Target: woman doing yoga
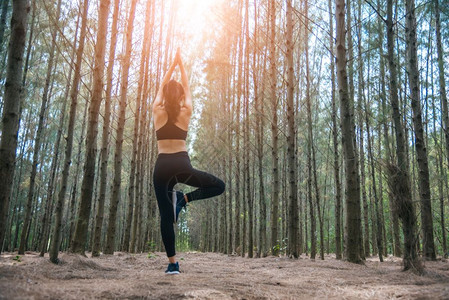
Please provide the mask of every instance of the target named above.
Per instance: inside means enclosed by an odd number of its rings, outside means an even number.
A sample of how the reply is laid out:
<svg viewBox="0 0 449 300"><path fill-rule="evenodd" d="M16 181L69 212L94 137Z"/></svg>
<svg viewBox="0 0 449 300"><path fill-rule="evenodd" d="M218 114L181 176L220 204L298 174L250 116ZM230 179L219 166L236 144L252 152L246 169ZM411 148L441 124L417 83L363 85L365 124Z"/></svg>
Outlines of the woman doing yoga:
<svg viewBox="0 0 449 300"><path fill-rule="evenodd" d="M169 262L166 274L179 274L179 265L176 261L174 225L177 221L179 213L188 202L212 197L222 194L225 188L225 183L213 175L194 169L191 165L185 142L192 112L192 102L189 85L185 69L178 50L174 60L163 80L153 104L154 128L155 126L159 153L156 161L153 176L153 181L161 219L161 234ZM198 188L187 194L173 190L176 183L181 183L191 186ZM170 79L174 69L178 65L180 69L182 84Z"/></svg>

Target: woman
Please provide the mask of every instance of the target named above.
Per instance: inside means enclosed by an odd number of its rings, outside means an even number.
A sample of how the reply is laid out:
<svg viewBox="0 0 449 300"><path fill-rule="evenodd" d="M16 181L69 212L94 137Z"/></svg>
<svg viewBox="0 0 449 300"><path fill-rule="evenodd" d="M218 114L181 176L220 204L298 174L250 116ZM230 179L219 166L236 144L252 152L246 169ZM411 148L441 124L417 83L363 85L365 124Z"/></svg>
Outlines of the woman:
<svg viewBox="0 0 449 300"><path fill-rule="evenodd" d="M178 50L174 60L163 80L153 104L154 128L155 126L159 153L153 175L153 179L161 220L161 232L169 263L166 274L179 274L179 266L175 256L175 237L173 223L177 222L179 213L186 204L193 201L213 197L224 193L225 183L213 175L194 169L191 165L187 151L185 141L192 112L192 101L187 76ZM198 188L185 195L178 191L174 191L173 187L179 182ZM170 79L176 65L180 67L182 84Z"/></svg>

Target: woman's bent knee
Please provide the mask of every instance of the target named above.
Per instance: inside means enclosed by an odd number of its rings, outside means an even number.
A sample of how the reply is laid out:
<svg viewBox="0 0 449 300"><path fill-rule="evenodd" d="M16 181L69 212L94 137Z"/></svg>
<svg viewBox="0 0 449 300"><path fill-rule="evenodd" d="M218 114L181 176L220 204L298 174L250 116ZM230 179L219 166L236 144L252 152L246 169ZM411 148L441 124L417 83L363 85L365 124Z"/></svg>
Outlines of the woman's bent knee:
<svg viewBox="0 0 449 300"><path fill-rule="evenodd" d="M217 186L219 190L219 195L221 195L225 190L226 184L220 179L218 179L218 183Z"/></svg>

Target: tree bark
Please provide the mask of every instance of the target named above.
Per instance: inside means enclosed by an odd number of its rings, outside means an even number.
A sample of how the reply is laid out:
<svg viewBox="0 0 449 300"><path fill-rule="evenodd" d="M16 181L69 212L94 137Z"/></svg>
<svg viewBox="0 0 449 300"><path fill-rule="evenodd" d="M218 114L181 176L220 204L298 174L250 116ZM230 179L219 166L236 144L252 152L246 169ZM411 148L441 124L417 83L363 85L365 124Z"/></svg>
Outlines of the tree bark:
<svg viewBox="0 0 449 300"><path fill-rule="evenodd" d="M433 226L431 204L431 195L429 177L428 158L423 126L420 99L419 72L418 68L417 45L416 29L415 0L406 0L406 28L405 28L407 51L407 70L408 74L411 105L413 113L413 122L415 134L415 146L418 165L419 196L421 205L421 222L423 237L423 256L430 260L436 260L436 256L434 243Z"/></svg>
<svg viewBox="0 0 449 300"><path fill-rule="evenodd" d="M32 202L34 198L35 180L36 179L39 154L44 127L44 121L46 117L47 104L49 99L49 95L52 76L54 59L56 47L57 32L56 28L52 33L52 40L50 48L46 76L39 115L38 127L34 141L33 162L30 177L30 181L27 199L27 203L25 209L25 216L18 253L20 254L24 254L27 242L28 229L27 229L31 221L32 207ZM55 19L59 19L58 14Z"/></svg>
<svg viewBox="0 0 449 300"><path fill-rule="evenodd" d="M269 55L270 69L270 92L269 96L271 101L272 116L271 125L272 144L271 145L272 177L272 185L271 210L271 251L273 255L278 256L281 243L279 240L278 226L279 210L279 195L280 191L279 174L278 134L278 102L276 90L277 86L276 57L276 46L275 42L276 38L276 0L270 0L270 51Z"/></svg>
<svg viewBox="0 0 449 300"><path fill-rule="evenodd" d="M53 201L54 187L54 181L58 165L59 153L60 142L64 125L67 97L63 98L62 112L60 118L53 157L50 169L50 175L49 182L47 190L46 208L44 212L41 224L42 224L43 230L42 228L43 235L40 242L40 256L43 257L48 247L48 240L50 232L50 228L51 216L53 214L52 209L54 205ZM55 27L53 30L52 47L57 41L57 31L59 30L59 26L58 21L60 16L61 4L61 0L58 0L57 7L57 11L55 16L49 16L55 23ZM59 52L54 60L53 58L52 61L55 60L57 65L58 62ZM51 69L51 73L55 73L55 69Z"/></svg>
<svg viewBox="0 0 449 300"><path fill-rule="evenodd" d="M362 31L361 12L361 4L359 0L358 11L358 19L356 19L357 29L357 35L358 41L357 45L358 53L358 100L357 107L359 119L358 120L359 139L360 167L361 191L363 208L364 238L363 236L364 248L364 257L370 257L369 230L369 207L366 192L366 173L364 149L364 119L362 102L363 104L363 95L365 90L364 75L364 66L362 56Z"/></svg>
<svg viewBox="0 0 449 300"><path fill-rule="evenodd" d="M128 82L132 45L132 39L134 24L135 12L137 0L133 0L131 4L126 32L126 45L124 57L122 65L122 70L120 92L120 108L116 138L116 143L114 161L114 176L109 214L108 228L104 254L113 254L115 246L116 220L118 205L120 199L121 181L122 159L123 135L124 135L125 117L127 101Z"/></svg>
<svg viewBox="0 0 449 300"><path fill-rule="evenodd" d="M111 117L111 97L112 93L113 77L118 29L118 21L120 6L120 0L114 0L114 9L112 18L111 31L108 65L106 73L107 78L106 81L106 90L105 101L104 118L102 132L102 141L100 153L101 160L100 175L100 187L98 203L98 209L96 213L94 233L94 240L92 250L92 257L100 256L101 237L104 215L104 204L106 195L109 154L109 140Z"/></svg>
<svg viewBox="0 0 449 300"><path fill-rule="evenodd" d="M267 254L267 230L266 226L267 222L266 200L263 169L264 151L263 131L264 127L264 108L263 97L259 96L264 94L265 88L264 80L265 78L265 71L263 71L262 80L258 79L259 72L253 72L254 96L256 120L256 145L257 167L257 172L259 191L259 226L257 230L259 234L258 245L258 257L265 257ZM259 37L259 25L257 21L257 14L255 17L255 38L254 36L255 43L253 59L253 70L257 70L260 69L260 54L258 49L259 45L258 35ZM265 70L266 62L266 53L264 53L263 62L262 70ZM254 10L259 13L256 3L254 1ZM259 84L261 84L261 94L259 91Z"/></svg>
<svg viewBox="0 0 449 300"><path fill-rule="evenodd" d="M244 201L248 206L248 244L248 257L252 258L254 254L253 223L254 216L253 215L253 199L252 194L250 191L251 187L250 164L250 155L251 151L249 142L250 136L249 103L249 54L250 40L249 31L249 0L245 0L245 21L244 19L245 27L245 50L244 73L244 98L245 102L244 106L245 110L244 137L245 152L244 153L245 182L245 186L244 190L246 195ZM246 221L244 224L244 233L245 229ZM245 212L243 216L247 216Z"/></svg>
<svg viewBox="0 0 449 300"><path fill-rule="evenodd" d="M378 253L379 258L380 262L383 262L383 254L382 233L382 229L381 222L382 222L379 209L379 198L377 192L376 180L374 162L372 147L371 134L370 124L369 119L369 114L370 108L369 103L365 98L365 117L367 136L368 150L369 158L369 162L371 166L371 173L372 187L374 199L376 218L377 233L376 238Z"/></svg>
<svg viewBox="0 0 449 300"><path fill-rule="evenodd" d="M93 75L93 86L92 95L89 107L88 129L87 128L84 170L81 192L81 199L75 231L71 247L71 252L78 253L84 255L87 236L88 225L92 203L93 187L95 180L95 166L97 150L98 118L102 98L103 86L103 78L105 59L105 52L107 29L107 21L109 12L110 0L101 0L99 6L97 39L95 47L95 65Z"/></svg>
<svg viewBox="0 0 449 300"><path fill-rule="evenodd" d="M388 56L388 62L390 74L390 100L392 107L392 111L397 147L396 146L397 162L397 167L390 166L389 170L389 181L390 189L393 194L394 204L397 210L398 215L402 222L404 238L404 255L403 262L405 270L411 269L420 268L415 234L416 232L416 225L415 214L413 205L407 165L407 161L406 146L403 127L400 113L398 96L397 69L394 56L393 0L387 0L387 34Z"/></svg>
<svg viewBox="0 0 449 300"><path fill-rule="evenodd" d="M151 1L148 1L146 5L145 25L140 65L139 78L137 90L133 136L132 154L128 193L129 202L127 220L125 231L124 248L125 251L136 252L135 246L137 239L138 224L137 222L141 206L138 180L140 180L140 175L136 173L136 168L140 170L138 165L136 165L136 161L140 155L138 152L140 148L138 144L139 138L139 130L141 131L145 129L139 125L141 125L140 120L142 118L143 110L142 108L144 99L143 92L143 88L147 55L148 50L150 27L151 5ZM131 231L132 209L133 198L135 201L135 209L133 226ZM131 242L131 246L129 243L129 232L132 231Z"/></svg>
<svg viewBox="0 0 449 300"><path fill-rule="evenodd" d="M236 188L235 201L235 244L236 252L241 255L244 255L243 246L243 240L241 234L241 198L240 194L241 184L240 174L241 169L240 164L241 164L240 155L240 123L241 97L242 93L241 89L242 81L241 74L243 38L241 33L238 38L239 40L238 46L236 51L238 51L238 63L236 88L237 96L235 100L237 103L232 107L236 107L233 114L235 117L236 122L235 129L235 142L236 146L235 157L236 162L235 181ZM239 21L241 26L242 21L240 16ZM241 0L239 0L239 9L241 5Z"/></svg>
<svg viewBox="0 0 449 300"><path fill-rule="evenodd" d="M447 155L448 165L449 163L449 117L446 88L444 65L444 56L441 37L441 26L440 17L439 0L433 0L434 7L435 13L435 24L436 36L438 59L439 79L440 95L442 107L442 117L444 126L445 144ZM444 257L448 256L446 237L446 232L444 224L444 206L442 206L441 213L442 238Z"/></svg>
<svg viewBox="0 0 449 300"><path fill-rule="evenodd" d="M328 0L329 18L329 23L330 29L329 42L331 61L330 60L331 83L332 118L332 130L334 159L333 162L334 175L335 195L335 236L336 256L337 260L342 258L341 239L341 186L340 175L338 145L337 110L335 92L335 70L334 37L333 20L332 1Z"/></svg>
<svg viewBox="0 0 449 300"><path fill-rule="evenodd" d="M29 0L17 0L13 2L13 10L11 20L11 35L8 50L8 57L6 78L4 96L4 102L2 122L2 133L0 145L0 179L0 209L0 252L2 251L8 213L16 160L17 137L19 126L22 91L23 59L27 27L27 17L29 10Z"/></svg>
<svg viewBox="0 0 449 300"><path fill-rule="evenodd" d="M9 0L1 0L1 6L0 25L0 53L3 53L4 48L3 46L4 38L4 34L6 26L7 12L8 12Z"/></svg>
<svg viewBox="0 0 449 300"><path fill-rule="evenodd" d="M357 168L357 158L355 150L354 138L355 134L354 129L353 108L351 107L353 104L350 100L348 90L348 79L346 69L345 27L345 0L336 0L337 40L337 55L336 59L337 71L337 76L339 91L341 117L342 139L345 169L346 197L345 215L346 219L345 241L346 247L346 259L350 262L357 263L361 262L359 249L360 235L360 197L359 176Z"/></svg>
<svg viewBox="0 0 449 300"><path fill-rule="evenodd" d="M295 141L296 137L295 126L294 88L293 47L294 49L293 36L292 7L292 0L287 0L286 19L286 41L287 79L287 125L288 129L287 142L288 172L288 186L289 196L288 209L289 213L288 220L289 224L288 247L287 255L296 258L300 255L298 247L298 228L299 224L298 213L297 184L297 175L295 153Z"/></svg>

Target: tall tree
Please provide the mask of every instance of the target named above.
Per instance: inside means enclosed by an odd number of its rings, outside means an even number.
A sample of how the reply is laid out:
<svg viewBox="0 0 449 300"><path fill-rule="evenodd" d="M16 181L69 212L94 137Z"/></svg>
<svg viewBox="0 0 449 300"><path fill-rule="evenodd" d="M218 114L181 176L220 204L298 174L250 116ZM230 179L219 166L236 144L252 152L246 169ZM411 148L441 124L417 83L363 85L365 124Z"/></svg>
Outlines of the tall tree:
<svg viewBox="0 0 449 300"><path fill-rule="evenodd" d="M334 158L333 162L335 195L335 237L336 259L342 259L341 248L341 196L340 173L339 161L338 140L337 115L337 110L335 92L335 68L334 39L333 16L332 1L328 1L330 34L329 37L329 47L331 59L330 63L331 81L331 94L332 116L332 128L333 146Z"/></svg>
<svg viewBox="0 0 449 300"><path fill-rule="evenodd" d="M297 259L300 255L298 247L298 228L299 224L298 211L297 186L297 177L295 150L295 142L296 138L295 125L295 107L293 102L294 98L294 79L293 56L293 50L294 46L293 39L292 0L287 0L286 19L286 46L287 50L286 54L287 62L287 124L288 128L287 145L288 166L289 198L288 206L289 206L288 252L287 254Z"/></svg>
<svg viewBox="0 0 449 300"><path fill-rule="evenodd" d="M27 17L29 9L29 0L17 0L13 2L13 8L11 20L11 34L8 49L8 58L4 97L4 103L2 121L2 133L0 145L0 179L0 209L0 253L3 248L4 235L6 231L6 226L15 167L16 159L17 137L19 126L22 91L23 59L27 29Z"/></svg>
<svg viewBox="0 0 449 300"><path fill-rule="evenodd" d="M272 254L277 256L279 253L280 244L278 232L279 200L280 187L279 178L279 172L278 135L278 101L276 92L277 86L276 54L276 0L270 0L270 45L269 49L270 75L270 94L269 94L271 105L272 114L271 127L271 143L272 179L271 212L271 248Z"/></svg>
<svg viewBox="0 0 449 300"><path fill-rule="evenodd" d="M233 105L234 109L235 123L235 142L236 146L235 153L236 168L235 175L235 184L236 188L235 201L235 248L238 253L244 255L243 246L244 244L241 233L242 222L241 217L241 198L240 193L241 181L240 176L241 172L240 145L240 131L241 133L240 123L241 99L242 93L242 55L243 39L241 31L242 22L241 13L241 4L242 0L239 0L238 8L239 10L239 26L238 45L236 50L238 53L237 63L238 61L236 84L236 96L234 99L237 105Z"/></svg>
<svg viewBox="0 0 449 300"><path fill-rule="evenodd" d="M61 231L62 216L64 208L64 202L66 195L67 184L71 162L75 121L77 106L78 89L81 77L81 66L87 28L88 0L83 0L80 36L77 50L76 51L76 59L74 67L74 76L70 91L70 100L71 102L70 107L68 129L66 138L65 153L62 175L58 197L55 210L55 218L53 228L53 237L51 241L49 254L50 256L50 261L57 264L59 261L58 257L61 240Z"/></svg>
<svg viewBox="0 0 449 300"><path fill-rule="evenodd" d="M363 207L364 238L363 240L364 244L364 254L366 258L370 255L369 232L369 206L367 198L366 188L365 184L366 180L364 147L365 149L364 140L365 133L364 129L363 96L365 91L364 70L364 63L362 55L363 54L362 45L362 33L361 10L361 4L359 0L357 19L356 18L357 32L356 30L358 41L357 45L358 53L358 91L358 99L357 103L358 117L359 144L360 154L360 176L362 184L361 185L361 192Z"/></svg>
<svg viewBox="0 0 449 300"><path fill-rule="evenodd" d="M427 151L422 118L422 114L420 98L419 73L418 66L417 47L415 5L415 0L406 0L406 25L405 32L406 36L407 60L407 70L408 74L411 105L413 113L413 122L415 134L415 145L418 168L419 194L421 206L421 223L423 235L423 254L427 259L434 260L436 259L433 230L432 212L431 205L431 195L429 177L429 172Z"/></svg>
<svg viewBox="0 0 449 300"><path fill-rule="evenodd" d="M1 0L0 3L1 1L0 9L1 7L0 22L0 53L3 53L3 49L4 34L6 26L7 12L8 12L9 0Z"/></svg>
<svg viewBox="0 0 449 300"><path fill-rule="evenodd" d="M32 209L32 204L34 199L35 189L35 183L39 158L39 154L44 128L44 122L46 118L47 105L50 95L51 83L53 72L53 66L56 49L57 37L59 28L58 24L53 24L52 29L52 37L48 60L46 76L40 108L38 126L34 140L33 161L30 176L30 182L28 191L27 202L25 209L25 217L23 225L18 254L24 254L27 242L28 230L31 221ZM59 20L60 8L60 2L59 0L56 15L52 20ZM49 19L52 19L51 15Z"/></svg>
<svg viewBox="0 0 449 300"><path fill-rule="evenodd" d="M131 56L132 44L132 38L134 26L135 11L137 2L137 0L132 0L128 20L126 32L126 43L124 57L122 63L122 70L120 90L120 108L117 129L114 162L114 177L112 189L112 194L109 213L108 229L107 233L106 244L104 254L113 254L114 250L116 227L116 218L119 200L120 200L122 163L122 152L126 110L128 86L128 80Z"/></svg>
<svg viewBox="0 0 449 300"><path fill-rule="evenodd" d="M143 107L145 99L143 93L143 87L145 79L145 73L146 63L149 47L148 47L151 22L151 1L147 1L145 17L145 25L143 43L141 53L141 57L139 75L139 80L137 90L133 136L132 154L129 180L128 197L130 205L128 207L127 226L126 224L124 247L128 252L128 246L130 252L136 251L135 246L136 242L138 242L138 233L140 226L138 226L138 220L140 219L141 211L140 192L139 188L140 172L141 174L140 167L137 161L140 156L141 144L138 144L139 138L139 131L144 131L143 127L138 127L142 125L140 121L143 117L144 108ZM127 244L126 235L130 231L132 232L131 245ZM133 199L135 203L134 208L135 213L131 214ZM134 220L132 230L130 230L131 221L134 214ZM138 169L138 174L136 174L136 169Z"/></svg>
<svg viewBox="0 0 449 300"><path fill-rule="evenodd" d="M259 95L264 93L265 87L265 77L266 53L264 53L262 70L263 70L262 80L258 79L259 72L253 72L254 96L256 116L256 139L257 145L256 154L258 163L257 170L259 186L259 232L258 253L259 257L265 257L267 254L267 249L266 245L267 235L266 220L267 216L266 205L266 197L265 193L263 165L264 161L264 148L263 131L265 122L263 117L264 111L264 97ZM259 42L258 38L260 29L256 15L255 20L255 42L253 64L253 70L258 70L260 57L258 50ZM258 11L256 2L254 2L254 7L255 11ZM259 90L259 82L263 86L261 87L262 93Z"/></svg>
<svg viewBox="0 0 449 300"><path fill-rule="evenodd" d="M442 106L442 117L444 126L445 144L447 154L446 156L449 164L449 116L447 98L445 77L444 64L444 57L441 34L440 10L439 5L439 0L433 0L433 2L435 13L435 28L437 48L438 60L439 77L440 99ZM442 232L442 240L444 256L447 257L448 253L447 248L446 235L444 217L444 206L441 210L441 225L443 229Z"/></svg>
<svg viewBox="0 0 449 300"><path fill-rule="evenodd" d="M390 100L392 108L392 115L394 123L395 134L397 147L396 146L397 163L396 167L390 166L389 171L390 180L389 181L390 188L393 193L394 204L396 208L398 215L402 222L403 233L404 237L404 253L403 262L405 270L418 268L420 267L415 236L416 230L416 225L415 214L412 199L406 152L406 141L400 111L398 95L397 70L394 53L394 34L393 11L393 0L387 0L387 34L388 56L388 61L390 76Z"/></svg>
<svg viewBox="0 0 449 300"><path fill-rule="evenodd" d="M111 31L108 65L106 72L107 79L106 80L106 87L105 104L103 125L102 132L102 138L100 154L101 159L100 176L100 186L98 204L98 208L96 213L94 233L93 232L94 240L92 250L92 256L100 256L100 251L101 233L103 225L104 213L104 205L106 194L109 151L109 142L111 115L111 100L113 81L113 74L115 62L115 57L118 29L118 21L120 6L120 0L114 0L114 9L112 18Z"/></svg>
<svg viewBox="0 0 449 300"><path fill-rule="evenodd" d="M365 113L365 117L367 136L368 150L369 160L371 167L371 179L373 196L374 200L376 218L377 233L376 238L378 253L379 258L380 262L383 262L383 254L382 233L381 220L379 208L379 200L376 182L375 170L373 152L372 148L373 148L372 144L370 122L370 104L369 100L364 99L365 108L364 106Z"/></svg>
<svg viewBox="0 0 449 300"><path fill-rule="evenodd" d="M360 227L360 195L359 178L354 140L355 133L354 128L353 103L349 100L348 85L348 78L346 68L347 61L346 60L345 33L345 0L336 0L336 25L337 31L336 40L337 52L336 59L338 87L340 102L342 140L345 169L345 184L346 204L345 208L346 212L345 216L346 226L345 234L346 258L349 262L357 263L361 263L359 247Z"/></svg>
<svg viewBox="0 0 449 300"><path fill-rule="evenodd" d="M250 122L249 105L250 105L249 96L250 95L249 68L250 39L249 30L249 0L245 0L245 15L244 24L245 30L244 34L245 38L245 43L244 74L244 107L245 111L244 136L243 135L245 148L244 157L244 168L245 188L244 190L246 195L244 201L244 208L246 204L248 207L248 257L252 259L254 250L253 243L254 245L253 232L253 222L254 218L253 213L253 197L251 191L250 158L251 149L249 140L251 135L249 126ZM244 220L243 233L245 237L245 229L246 223ZM244 218L245 220L246 213L244 213Z"/></svg>
<svg viewBox="0 0 449 300"><path fill-rule="evenodd" d="M55 178L58 166L59 156L59 150L60 144L65 118L66 106L68 97L64 97L62 106L61 110L62 112L60 117L56 140L55 145L53 157L51 164L50 171L50 177L48 185L47 192L46 207L42 219L42 229L43 235L40 242L40 256L43 257L48 247L48 241L50 233L50 229L51 217L54 205L53 197L54 195L54 186ZM56 15L50 17L56 29L60 27L59 20L60 15L61 11L61 7L62 1L58 0L57 4L57 8ZM59 51L55 59L56 64L58 64ZM71 69L68 76L71 77ZM53 73L56 70L52 70ZM55 41L56 43L56 36Z"/></svg>
<svg viewBox="0 0 449 300"><path fill-rule="evenodd" d="M105 55L107 28L107 21L109 12L110 0L100 0L98 15L98 21L97 38L95 46L95 63L93 75L93 85L91 99L89 107L89 112L85 154L84 173L81 190L81 198L74 235L71 246L71 252L78 253L84 255L86 241L93 194L93 187L95 179L95 166L97 150L98 120L100 106L102 98L103 86L103 79L105 60Z"/></svg>

